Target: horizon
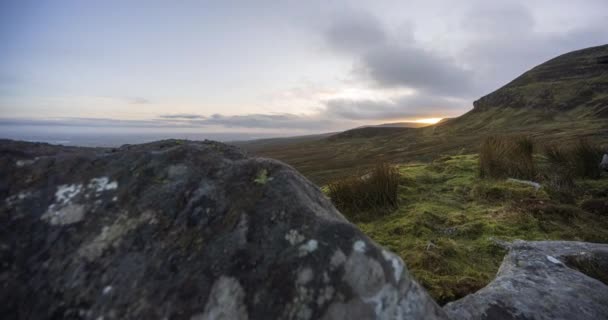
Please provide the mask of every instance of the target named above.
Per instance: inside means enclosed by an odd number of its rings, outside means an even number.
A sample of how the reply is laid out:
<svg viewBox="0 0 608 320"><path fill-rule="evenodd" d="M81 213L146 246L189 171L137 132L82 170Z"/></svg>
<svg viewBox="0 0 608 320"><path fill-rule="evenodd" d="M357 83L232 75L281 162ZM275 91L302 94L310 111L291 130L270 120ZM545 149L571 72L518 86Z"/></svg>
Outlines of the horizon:
<svg viewBox="0 0 608 320"><path fill-rule="evenodd" d="M474 100L499 88L534 66L567 52L608 43L605 33L608 5L605 1L516 1L484 2L416 1L405 4L398 1L363 2L341 1L324 2L266 1L253 3L234 1L185 1L178 4L160 1L133 2L107 1L98 3L62 0L51 3L28 1L7 1L0 3L0 36L3 58L0 62L0 137L36 141L79 141L87 145L140 142L158 138L206 138L225 141L306 135L341 131L361 126L398 122L436 123L443 118L458 116L470 110Z"/></svg>

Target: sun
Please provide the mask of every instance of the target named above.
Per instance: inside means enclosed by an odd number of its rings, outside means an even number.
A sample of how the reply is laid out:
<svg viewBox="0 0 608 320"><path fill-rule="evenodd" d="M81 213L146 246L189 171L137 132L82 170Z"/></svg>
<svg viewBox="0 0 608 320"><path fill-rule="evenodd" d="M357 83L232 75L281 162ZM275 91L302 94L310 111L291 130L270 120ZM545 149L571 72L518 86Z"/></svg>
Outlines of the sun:
<svg viewBox="0 0 608 320"><path fill-rule="evenodd" d="M435 124L441 121L444 118L426 118L422 119L419 119L412 121L418 123L431 124Z"/></svg>

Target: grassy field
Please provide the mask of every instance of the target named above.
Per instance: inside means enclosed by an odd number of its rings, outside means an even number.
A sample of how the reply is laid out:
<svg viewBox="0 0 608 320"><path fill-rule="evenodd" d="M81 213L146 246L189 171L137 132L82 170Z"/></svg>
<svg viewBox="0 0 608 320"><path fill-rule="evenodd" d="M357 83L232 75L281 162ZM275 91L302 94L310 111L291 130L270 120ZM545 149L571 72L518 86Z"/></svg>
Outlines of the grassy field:
<svg viewBox="0 0 608 320"><path fill-rule="evenodd" d="M253 146L248 150L257 155L281 160L291 165L319 186L349 174L354 170L367 170L379 161L398 163L413 161L432 161L440 156L476 153L484 136L498 134L514 134L530 136L540 145L558 142L564 144L575 142L580 138L586 138L608 148L608 118L596 118L586 114L587 110L582 108L558 113L539 110L526 110L505 108L480 112L472 111L460 117L432 126L421 128L392 128L383 132L381 127L371 131L362 131L358 134L338 135L307 141L277 145ZM247 150L247 143L240 146Z"/></svg>
<svg viewBox="0 0 608 320"><path fill-rule="evenodd" d="M606 199L608 191L608 176L598 180L577 180L576 204L564 204L551 198L542 188L538 191L529 186L506 180L491 180L478 178L478 155L460 155L445 157L430 163L414 163L400 165L399 208L383 215L369 214L345 214L373 239L401 256L414 276L421 282L440 303L445 303L471 293L484 286L493 279L506 251L497 244L499 240L576 240L596 242L608 242L608 220L605 212L603 216L582 210L580 206L591 199Z"/></svg>

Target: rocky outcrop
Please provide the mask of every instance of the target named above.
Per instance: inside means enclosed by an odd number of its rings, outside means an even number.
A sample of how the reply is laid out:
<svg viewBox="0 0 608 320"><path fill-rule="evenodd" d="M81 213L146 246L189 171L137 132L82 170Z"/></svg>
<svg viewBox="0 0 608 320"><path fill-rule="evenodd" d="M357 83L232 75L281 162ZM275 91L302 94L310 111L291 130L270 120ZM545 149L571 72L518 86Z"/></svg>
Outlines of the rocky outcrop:
<svg viewBox="0 0 608 320"><path fill-rule="evenodd" d="M597 319L608 319L608 245L565 241L549 241L533 242L517 241L509 245L510 251L504 260L494 281L479 291L460 300L447 304L444 308L452 319Z"/></svg>
<svg viewBox="0 0 608 320"><path fill-rule="evenodd" d="M109 149L72 148L0 140L0 259L0 319L364 319L445 319L444 312L411 277L400 258L375 244L342 216L317 188L291 168L277 161L247 157L235 148L214 142L166 141Z"/></svg>

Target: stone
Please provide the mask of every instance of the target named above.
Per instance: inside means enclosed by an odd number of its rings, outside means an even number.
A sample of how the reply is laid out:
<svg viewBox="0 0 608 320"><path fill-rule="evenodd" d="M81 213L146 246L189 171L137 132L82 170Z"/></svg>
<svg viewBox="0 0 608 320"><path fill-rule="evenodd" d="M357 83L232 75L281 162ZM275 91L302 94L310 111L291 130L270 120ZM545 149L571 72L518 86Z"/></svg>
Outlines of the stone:
<svg viewBox="0 0 608 320"><path fill-rule="evenodd" d="M220 143L170 140L110 149L65 147L45 144L0 140L0 255L1 260L0 319L42 319L51 318L112 319L447 319L445 313L412 278L400 257L377 245L341 215L319 189L289 166L274 160L249 157L238 149Z"/></svg>
<svg viewBox="0 0 608 320"><path fill-rule="evenodd" d="M602 160L600 164L600 168L603 170L608 172L608 154L604 154L602 158Z"/></svg>
<svg viewBox="0 0 608 320"><path fill-rule="evenodd" d="M452 319L573 319L608 319L608 244L600 244L565 241L540 241L536 242L516 241L509 245L510 250L504 259L496 277L488 286L455 302L448 303L444 309Z"/></svg>

